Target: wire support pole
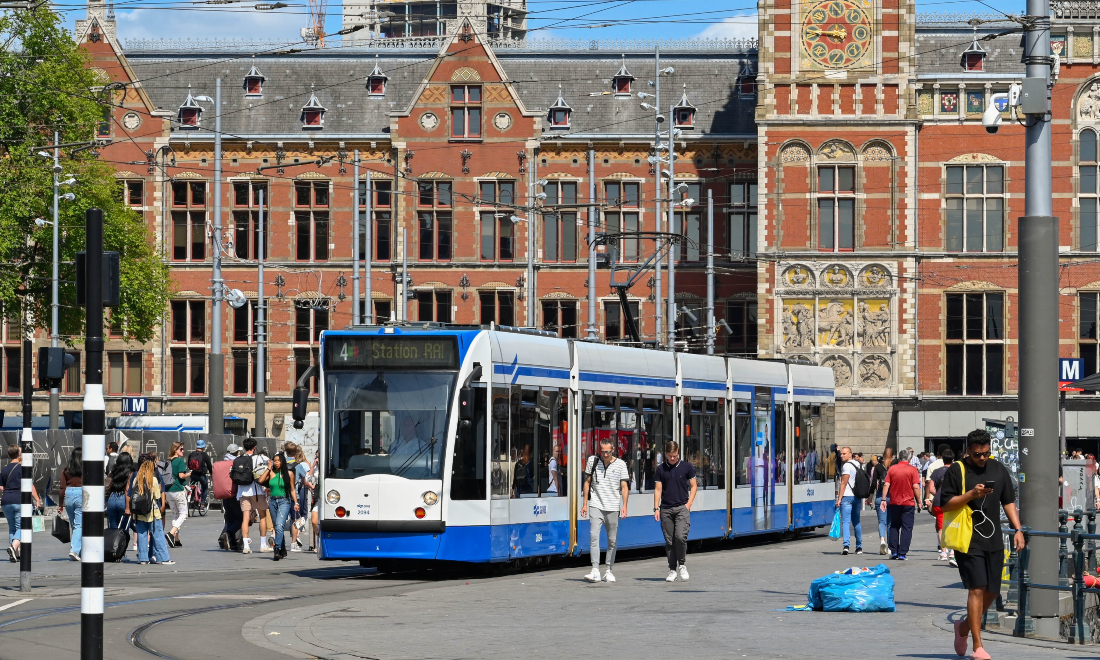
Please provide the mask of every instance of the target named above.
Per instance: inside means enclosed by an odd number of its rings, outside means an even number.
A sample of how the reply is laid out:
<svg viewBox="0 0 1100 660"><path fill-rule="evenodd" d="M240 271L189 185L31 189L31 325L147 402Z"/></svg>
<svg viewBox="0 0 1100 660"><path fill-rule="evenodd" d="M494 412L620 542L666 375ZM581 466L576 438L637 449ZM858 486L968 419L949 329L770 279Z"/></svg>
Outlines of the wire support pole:
<svg viewBox="0 0 1100 660"><path fill-rule="evenodd" d="M255 434L259 437L266 437L266 308L264 288L264 268L266 236L264 211L265 205L265 188L261 187L259 194L259 201L257 258L258 276L256 319L256 342L257 340L255 387L256 394L255 407Z"/></svg>
<svg viewBox="0 0 1100 660"><path fill-rule="evenodd" d="M58 348L59 334L59 187L60 166L59 161L59 132L55 131L54 137L53 164L52 250L51 295L51 347ZM59 388L55 386L50 388L49 397L49 430L59 430Z"/></svg>
<svg viewBox="0 0 1100 660"><path fill-rule="evenodd" d="M360 314L360 235L361 217L359 209L359 190L360 178L359 167L360 163L359 150L355 149L353 159L353 184L351 193L353 226L352 236L353 248L353 274L352 281L353 297L352 322L353 327L361 324Z"/></svg>
<svg viewBox="0 0 1100 660"><path fill-rule="evenodd" d="M212 237L213 254L212 283L211 346L209 358L209 432L220 434L224 433L224 361L221 338L224 330L222 324L222 302L224 298L224 283L221 258L222 244L222 158L221 101L221 78L216 79L215 98L214 211Z"/></svg>

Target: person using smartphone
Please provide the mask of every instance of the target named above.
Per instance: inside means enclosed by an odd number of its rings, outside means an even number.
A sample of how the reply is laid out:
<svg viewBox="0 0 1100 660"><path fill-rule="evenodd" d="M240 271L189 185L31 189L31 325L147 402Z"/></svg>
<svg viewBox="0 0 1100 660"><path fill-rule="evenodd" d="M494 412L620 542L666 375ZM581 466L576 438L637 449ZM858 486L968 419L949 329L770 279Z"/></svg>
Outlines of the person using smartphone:
<svg viewBox="0 0 1100 660"><path fill-rule="evenodd" d="M1024 547L1025 541L1015 503L1016 489L1008 469L998 461L991 458L991 436L986 430L978 429L967 435L967 456L945 473L940 496L943 511L950 512L969 505L973 512L973 531L967 552L956 552L955 556L963 585L968 590L967 615L955 622L954 650L960 657L966 654L969 635L973 640L973 651L970 657L976 660L987 660L991 657L982 646L981 627L985 613L998 595L1004 563L1004 551L1000 525L1000 510L1002 506L1014 533L1013 544L1018 551Z"/></svg>

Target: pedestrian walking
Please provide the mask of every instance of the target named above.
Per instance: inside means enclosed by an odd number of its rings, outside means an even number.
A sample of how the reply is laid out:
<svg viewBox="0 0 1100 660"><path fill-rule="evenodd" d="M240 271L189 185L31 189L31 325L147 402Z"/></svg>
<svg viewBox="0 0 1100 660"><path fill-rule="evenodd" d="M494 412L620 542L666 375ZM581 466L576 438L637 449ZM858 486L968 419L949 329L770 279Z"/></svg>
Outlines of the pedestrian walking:
<svg viewBox="0 0 1100 660"><path fill-rule="evenodd" d="M678 577L684 581L690 580L686 566L687 538L690 527L690 510L697 492L697 481L694 466L687 461L680 459L679 444L673 441L666 443L663 462L658 465L655 475L654 506L654 518L661 523L669 571L666 582L674 582Z"/></svg>
<svg viewBox="0 0 1100 660"><path fill-rule="evenodd" d="M880 457L872 455L870 463L867 468L871 494L867 498L866 503L873 508L877 518L879 538L880 536L879 555L886 555L888 546L886 538L887 534L887 518L886 511L880 508L883 497L883 491L887 469Z"/></svg>
<svg viewBox="0 0 1100 660"><path fill-rule="evenodd" d="M270 491L269 506L274 523L274 530L273 559L277 561L287 556L285 537L285 528L291 512L300 510L296 491L294 473L290 471L287 459L283 452L278 452L267 465L267 470L260 481L266 484Z"/></svg>
<svg viewBox="0 0 1100 660"><path fill-rule="evenodd" d="M118 529L125 514L126 504L126 495L131 477L135 469L132 457L124 453L117 456L112 470L109 474L106 489L107 494L106 511L109 529Z"/></svg>
<svg viewBox="0 0 1100 660"><path fill-rule="evenodd" d="M71 527L71 547L68 557L74 561L80 561L81 543L83 494L82 485L82 471L83 467L81 447L76 447L71 451L68 463L62 471L61 480L59 487L59 504L66 512Z"/></svg>
<svg viewBox="0 0 1100 660"><path fill-rule="evenodd" d="M0 496L0 503L8 526L9 538L9 545L7 549L9 560L14 563L19 560L19 555L22 513L21 504L22 455L21 448L16 443L7 446L7 454L10 462L0 470L0 488L3 492ZM31 488L32 496L36 506L41 507L41 501L32 482Z"/></svg>
<svg viewBox="0 0 1100 660"><path fill-rule="evenodd" d="M310 513L310 521L311 525L310 532L310 541L309 552L316 552L319 544L318 501L318 495L317 490L320 478L319 451L315 452L315 459L312 468L309 473L307 484Z"/></svg>
<svg viewBox="0 0 1100 660"><path fill-rule="evenodd" d="M990 656L983 648L981 630L986 612L999 595L1004 559L1004 550L1000 525L1000 507L1015 531L1013 542L1016 551L1024 549L1025 541L1015 503L1016 492L1009 472L1003 464L991 458L991 436L985 429L976 429L967 435L967 456L947 470L941 482L940 500L943 511L950 512L966 507L971 509L973 528L967 551L956 551L955 556L963 586L968 590L967 615L955 623L955 651L960 656L967 654L968 634L973 640L973 651L970 657L975 660L989 660Z"/></svg>
<svg viewBox="0 0 1100 660"><path fill-rule="evenodd" d="M291 531L292 539L290 552L301 552L303 548L300 536L305 527L304 519L308 510L307 481L311 467L301 446L294 443L287 443L294 448L294 461L289 464L293 467L294 480L299 508L291 511Z"/></svg>
<svg viewBox="0 0 1100 660"><path fill-rule="evenodd" d="M840 510L840 515L843 545L842 554L847 556L850 552L850 540L853 530L856 543L855 554L863 554L861 519L860 510L863 498L857 498L855 490L857 477L862 471L860 464L854 459L851 447L843 446L840 451L841 462L840 483L835 506Z"/></svg>
<svg viewBox="0 0 1100 660"><path fill-rule="evenodd" d="M943 525L943 515L941 491L943 477L954 461L954 453L951 449L947 448L941 452L942 465L931 473L927 482L925 504L926 508L930 510L935 517L936 523L937 542L939 549L939 561L949 561L952 566L957 566L957 562L954 556L954 551L944 547L940 543L940 535Z"/></svg>
<svg viewBox="0 0 1100 660"><path fill-rule="evenodd" d="M213 485L214 497L221 501L223 516L223 527L219 535L219 546L226 551L240 552L242 548L237 539L242 523L242 515L240 505L236 497L237 489L230 476L233 461L239 452L239 447L235 444L230 444L223 459L213 465L211 470Z"/></svg>
<svg viewBox="0 0 1100 660"><path fill-rule="evenodd" d="M605 526L607 539L606 568L603 580L610 583L616 581L612 572L617 542L617 532L620 519L627 516L630 478L625 462L615 457L611 439L600 440L600 455L589 457L584 473L583 498L581 517L588 517L590 524L590 556L593 570L583 578L590 582L600 582L600 529ZM588 502L591 495L591 510Z"/></svg>
<svg viewBox="0 0 1100 660"><path fill-rule="evenodd" d="M188 515L188 508L186 487L191 473L188 469L187 462L184 458L184 445L180 442L173 442L169 454L170 459L169 467L172 477L171 485L167 488L166 497L167 503L173 515L167 541L171 546L178 547L182 546L179 536L179 532Z"/></svg>
<svg viewBox="0 0 1100 660"><path fill-rule="evenodd" d="M196 443L196 449L189 454L187 458L187 468L190 473L189 483L199 485L201 501L205 502L206 500L209 488L209 478L212 472L212 463L209 456L206 452L207 445L204 440L200 439Z"/></svg>
<svg viewBox="0 0 1100 660"><path fill-rule="evenodd" d="M234 461L231 471L233 482L237 484L237 497L242 513L242 528L243 554L252 553L249 536L251 523L255 520L259 524L261 552L267 550L267 528L265 512L269 506L266 490L255 478L257 472L262 476L266 471L267 458L256 454L257 441L253 438L247 438L243 441L244 453Z"/></svg>
<svg viewBox="0 0 1100 660"><path fill-rule="evenodd" d="M135 529L139 565L150 564L149 545L151 539L156 562L162 565L175 565L171 559L163 526L163 520L167 499L161 487L161 480L157 477L155 457L143 457L138 469L131 479L127 493L125 514L132 516Z"/></svg>
<svg viewBox="0 0 1100 660"><path fill-rule="evenodd" d="M887 511L888 523L888 543L891 559L906 561L911 542L915 513L920 507L920 476L918 471L909 461L909 450L901 450L898 455L898 461L887 470L880 509Z"/></svg>

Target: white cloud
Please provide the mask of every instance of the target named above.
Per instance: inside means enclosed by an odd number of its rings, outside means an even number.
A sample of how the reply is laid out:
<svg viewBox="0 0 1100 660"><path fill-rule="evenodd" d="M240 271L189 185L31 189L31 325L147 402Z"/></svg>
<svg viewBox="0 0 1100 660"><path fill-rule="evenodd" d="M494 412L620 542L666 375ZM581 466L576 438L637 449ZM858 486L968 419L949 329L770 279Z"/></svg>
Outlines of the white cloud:
<svg viewBox="0 0 1100 660"><path fill-rule="evenodd" d="M118 11L116 17L118 34L124 44L127 39L148 38L244 39L300 41L300 29L308 23L307 13L252 12L180 11L149 9L136 9L132 11Z"/></svg>
<svg viewBox="0 0 1100 660"><path fill-rule="evenodd" d="M721 22L710 25L696 35L697 38L726 39L757 37L758 29L758 15L754 13L725 18Z"/></svg>

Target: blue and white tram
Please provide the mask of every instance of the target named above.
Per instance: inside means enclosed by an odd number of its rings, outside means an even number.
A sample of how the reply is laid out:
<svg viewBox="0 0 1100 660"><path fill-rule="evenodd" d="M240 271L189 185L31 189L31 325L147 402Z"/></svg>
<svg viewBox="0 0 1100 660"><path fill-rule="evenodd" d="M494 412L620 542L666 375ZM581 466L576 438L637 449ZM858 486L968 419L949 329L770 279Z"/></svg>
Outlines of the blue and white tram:
<svg viewBox="0 0 1100 660"><path fill-rule="evenodd" d="M682 455L696 467L700 491L693 505L690 540L808 529L830 523L834 493L829 458L835 445L833 375L828 368L657 351L554 338L512 329L373 327L323 332L320 380L320 554L324 560L359 560L365 565L403 560L490 562L588 552L589 521L580 518L581 470L602 439L611 439L631 473L629 516L619 524L619 548L663 545L663 537L652 512L653 477L667 440L679 441Z"/></svg>

